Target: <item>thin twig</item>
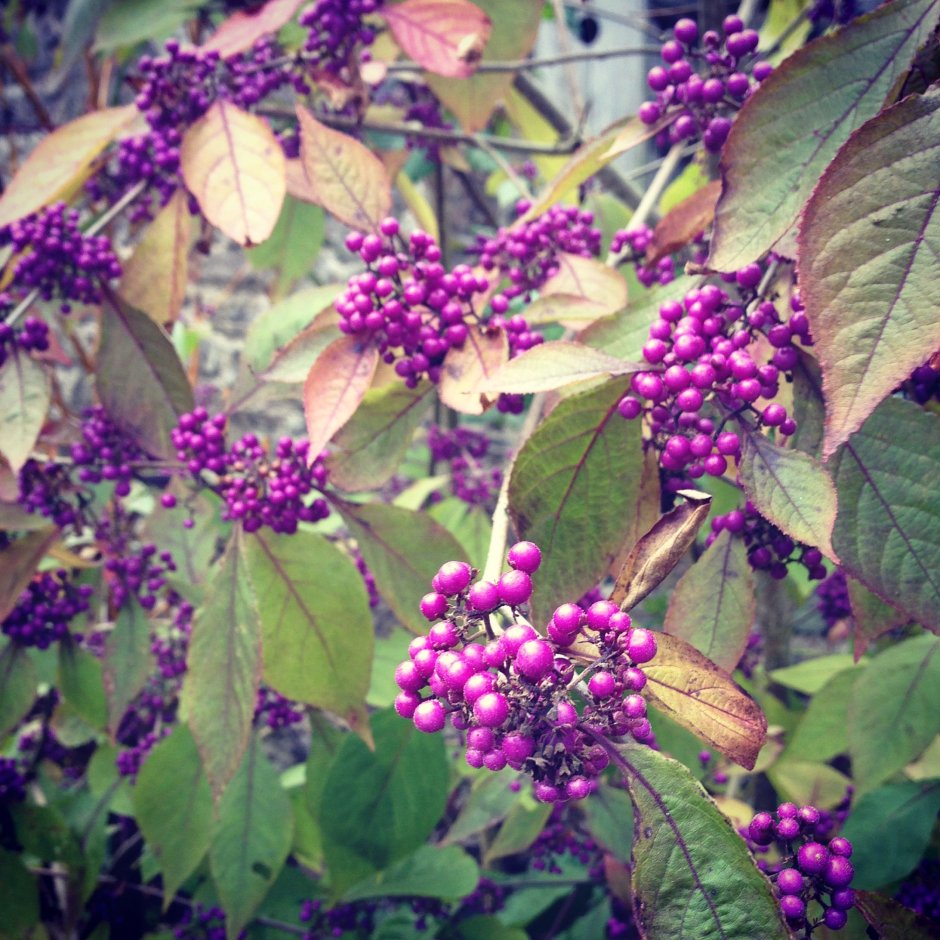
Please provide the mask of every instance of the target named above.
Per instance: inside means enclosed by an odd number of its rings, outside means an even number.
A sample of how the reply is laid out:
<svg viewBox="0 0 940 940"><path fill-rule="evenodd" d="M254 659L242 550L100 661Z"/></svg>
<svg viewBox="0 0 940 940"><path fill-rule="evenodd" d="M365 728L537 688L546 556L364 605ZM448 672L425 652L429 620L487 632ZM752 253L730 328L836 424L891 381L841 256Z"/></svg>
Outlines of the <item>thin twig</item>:
<svg viewBox="0 0 940 940"><path fill-rule="evenodd" d="M0 59L7 67L21 88L36 115L39 122L45 130L52 131L56 127L43 103L29 79L28 70L11 42L5 42L0 45Z"/></svg>
<svg viewBox="0 0 940 940"><path fill-rule="evenodd" d="M569 87L574 112L577 118L576 123L580 126L583 122L585 111L584 100L579 85L574 62L571 58L571 35L568 27L563 4L563 0L553 0L553 5L558 36L559 47L562 55L566 57L564 65L566 81Z"/></svg>

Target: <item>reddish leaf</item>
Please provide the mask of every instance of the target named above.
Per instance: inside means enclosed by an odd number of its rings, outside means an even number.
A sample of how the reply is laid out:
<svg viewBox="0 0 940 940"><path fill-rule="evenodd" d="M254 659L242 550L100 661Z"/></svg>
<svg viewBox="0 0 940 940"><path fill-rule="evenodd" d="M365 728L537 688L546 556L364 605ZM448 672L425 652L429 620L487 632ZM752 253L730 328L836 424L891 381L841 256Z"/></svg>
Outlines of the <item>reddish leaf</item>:
<svg viewBox="0 0 940 940"><path fill-rule="evenodd" d="M203 213L210 222L235 241L243 245L258 244L270 236L278 219L286 191L286 162L280 145L265 121L220 98L202 118L185 133L180 154L182 174L187 186L196 198Z"/></svg>
<svg viewBox="0 0 940 940"><path fill-rule="evenodd" d="M648 679L646 690L651 703L675 721L745 768L753 768L767 732L767 720L760 708L728 675L692 646L679 638L665 634L657 634L658 651L655 658L643 667Z"/></svg>
<svg viewBox="0 0 940 940"><path fill-rule="evenodd" d="M221 24L215 32L201 47L202 52L218 51L223 58L228 58L250 48L256 41L269 34L275 32L290 21L303 0L270 0L253 11L237 11Z"/></svg>
<svg viewBox="0 0 940 940"><path fill-rule="evenodd" d="M716 180L708 183L668 212L655 227L652 240L645 259L645 264L653 265L664 256L669 255L683 248L697 235L710 226L714 218L716 204L721 191L721 182Z"/></svg>
<svg viewBox="0 0 940 940"><path fill-rule="evenodd" d="M601 157L604 164L612 160L655 136L661 129L671 123L671 119L661 120L653 125L648 125L634 117L625 125L619 129L613 139L602 152Z"/></svg>
<svg viewBox="0 0 940 940"><path fill-rule="evenodd" d="M508 360L508 340L503 330L478 331L472 328L463 346L449 350L442 365L439 393L442 402L449 407L464 414L482 414L490 404L490 400L483 392L499 369Z"/></svg>
<svg viewBox="0 0 940 940"><path fill-rule="evenodd" d="M0 228L37 210L49 203L65 197L69 191L79 186L93 160L138 113L134 104L93 112L61 126L42 140L30 154L8 185L0 198Z"/></svg>
<svg viewBox="0 0 940 940"><path fill-rule="evenodd" d="M559 270L543 286L540 292L543 297L561 295L571 299L572 315L580 308L588 308L596 318L624 309L627 303L627 284L623 276L617 271L598 260L560 252L558 256Z"/></svg>
<svg viewBox="0 0 940 940"><path fill-rule="evenodd" d="M481 391L495 393L529 393L553 390L572 383L603 376L615 376L641 371L647 367L642 364L624 361L590 347L574 342L559 340L541 344L508 361L480 386Z"/></svg>
<svg viewBox="0 0 940 940"><path fill-rule="evenodd" d="M130 259L125 263L119 289L120 296L132 306L145 312L158 324L174 323L182 306L188 279L188 255L193 232L193 220L188 210L185 193L179 188L145 231Z"/></svg>
<svg viewBox="0 0 940 940"><path fill-rule="evenodd" d="M877 933L880 940L936 940L938 934L936 921L923 916L893 899L877 893L866 891L858 891L856 898L856 907L865 919Z"/></svg>
<svg viewBox="0 0 940 940"><path fill-rule="evenodd" d="M43 557L58 535L58 530L54 527L50 526L28 534L14 541L0 553L0 623L4 620L16 604L22 591L27 588Z"/></svg>
<svg viewBox="0 0 940 940"><path fill-rule="evenodd" d="M468 0L405 0L399 4L385 8L382 12L396 41L409 56L430 72L446 77L465 78L473 74L488 40L492 26L489 16Z"/></svg>
<svg viewBox="0 0 940 940"><path fill-rule="evenodd" d="M365 146L350 136L331 129L322 124L306 109L298 104L297 109L301 140L301 163L304 175L303 189L309 197L343 222L357 229L367 230L375 227L391 211L391 190L389 178L380 160Z"/></svg>
<svg viewBox="0 0 940 940"><path fill-rule="evenodd" d="M314 362L304 383L303 398L306 423L310 444L309 459L314 460L333 436L355 412L371 383L378 363L378 352L375 346L354 336L342 336L329 345Z"/></svg>
<svg viewBox="0 0 940 940"><path fill-rule="evenodd" d="M712 496L690 490L683 493L687 501L662 517L633 547L618 575L610 599L624 610L630 610L646 597L675 567L691 545L710 511Z"/></svg>

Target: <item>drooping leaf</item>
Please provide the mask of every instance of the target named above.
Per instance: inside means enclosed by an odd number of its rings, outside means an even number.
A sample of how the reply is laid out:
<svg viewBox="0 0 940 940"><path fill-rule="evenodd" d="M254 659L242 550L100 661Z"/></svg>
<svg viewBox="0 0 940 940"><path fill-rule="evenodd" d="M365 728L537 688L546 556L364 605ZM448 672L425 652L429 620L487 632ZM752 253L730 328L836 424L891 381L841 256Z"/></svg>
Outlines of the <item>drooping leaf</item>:
<svg viewBox="0 0 940 940"><path fill-rule="evenodd" d="M442 103L455 114L464 130L471 133L483 130L501 99L511 87L514 75L510 73L477 74L467 78L449 78L432 74L427 76L427 84ZM509 4L502 0L474 0L475 6L484 12L493 24L489 41L483 51L482 62L524 59L531 51L535 41L541 17L542 7L540 0L519 0Z"/></svg>
<svg viewBox="0 0 940 940"><path fill-rule="evenodd" d="M685 641L668 634L657 634L658 649L655 658L643 667L648 679L646 693L652 705L660 709L674 721L700 737L734 761L747 769L753 769L766 735L767 720L759 706L728 675Z"/></svg>
<svg viewBox="0 0 940 940"><path fill-rule="evenodd" d="M367 391L361 404L349 422L338 432L327 463L332 483L348 491L377 488L383 485L396 471L410 444L415 431L425 415L430 404L431 383L422 383L412 390L400 382L395 383Z"/></svg>
<svg viewBox="0 0 940 940"><path fill-rule="evenodd" d="M218 52L222 58L228 58L249 49L261 38L277 31L290 21L303 0L269 0L255 9L237 10L220 25L200 48L205 53L212 51Z"/></svg>
<svg viewBox="0 0 940 940"><path fill-rule="evenodd" d="M940 630L940 511L932 478L940 456L940 418L911 403L890 397L882 403L865 423L837 453L830 463L838 491L840 509L832 539L846 572L860 581L876 594L929 629Z"/></svg>
<svg viewBox="0 0 940 940"><path fill-rule="evenodd" d="M14 852L0 847L0 907L4 912L4 923L2 928L11 938L26 936L34 930L39 919L39 888L37 878L28 871L21 852Z"/></svg>
<svg viewBox="0 0 940 940"><path fill-rule="evenodd" d="M473 858L458 846L423 845L410 855L390 866L385 870L358 883L343 894L344 900L348 902L370 898L414 896L454 900L464 897L474 890L479 880L481 870Z"/></svg>
<svg viewBox="0 0 940 940"><path fill-rule="evenodd" d="M36 697L38 677L34 663L23 648L12 642L8 642L0 652L0 738L5 737L18 723L31 708Z"/></svg>
<svg viewBox="0 0 940 940"><path fill-rule="evenodd" d="M685 502L657 520L653 526L632 546L617 576L610 599L624 610L631 610L655 589L676 566L694 542L698 532L710 512L712 496L694 491L684 491Z"/></svg>
<svg viewBox="0 0 940 940"><path fill-rule="evenodd" d="M449 560L467 560L465 553L454 537L442 526L423 513L378 503L362 505L342 503L339 508L375 580L378 591L401 623L415 633L424 633L428 624L419 611L420 598L431 590L431 580L443 562Z"/></svg>
<svg viewBox="0 0 940 940"><path fill-rule="evenodd" d="M940 302L940 258L935 248L940 239L940 190L936 170L940 132L940 89L921 96L912 96L868 121L850 137L827 169L803 212L799 240L800 290L810 318L822 371L826 403L826 430L823 453L826 458L860 426L880 402L925 359L925 353L940 348L940 322L935 314Z"/></svg>
<svg viewBox="0 0 940 940"><path fill-rule="evenodd" d="M304 382L320 355L333 343L342 337L342 333L333 321L332 311L328 310L317 318L314 322L277 351L268 367L257 375L266 383L300 384Z"/></svg>
<svg viewBox="0 0 940 940"><path fill-rule="evenodd" d="M17 605L21 593L27 588L43 557L56 539L59 531L54 527L45 526L38 530L27 534L7 545L0 553L0 622L6 619L12 609Z"/></svg>
<svg viewBox="0 0 940 940"><path fill-rule="evenodd" d="M258 603L240 544L244 537L236 530L213 576L204 605L200 607L193 623L187 658L187 671L183 687L185 714L199 750L214 797L217 802L238 768L249 741L262 667L261 626L259 622Z"/></svg>
<svg viewBox="0 0 940 940"><path fill-rule="evenodd" d="M250 742L238 768L221 801L209 851L210 867L217 892L226 912L226 927L229 940L234 940L260 904L283 867L291 844L293 821L290 800L281 785L278 774L265 756L258 740L255 736Z"/></svg>
<svg viewBox="0 0 940 940"><path fill-rule="evenodd" d="M134 814L149 847L159 859L167 905L179 887L199 865L209 848L212 833L213 813L211 792L193 736L185 724L179 723L171 732L169 736L156 744L144 762L132 791Z"/></svg>
<svg viewBox="0 0 940 940"><path fill-rule="evenodd" d="M854 626L854 653L856 660L860 659L874 640L907 622L910 616L888 604L855 579L846 576L846 581Z"/></svg>
<svg viewBox="0 0 940 940"><path fill-rule="evenodd" d="M270 236L278 219L286 193L286 168L283 150L267 123L260 117L244 110L220 97L199 121L185 132L180 151L180 165L184 180L208 221L241 245L261 244Z"/></svg>
<svg viewBox="0 0 940 940"><path fill-rule="evenodd" d="M486 46L492 27L490 19L479 7L467 0L404 0L404 2L383 8L382 14L399 46L422 67L432 73L446 77L467 78L473 74Z"/></svg>
<svg viewBox="0 0 940 940"><path fill-rule="evenodd" d="M589 800L584 803L586 828L596 842L621 862L629 863L632 849L634 833L634 823L632 802L628 794L623 789L601 782Z"/></svg>
<svg viewBox="0 0 940 940"><path fill-rule="evenodd" d="M0 198L0 229L52 202L66 197L70 191L79 187L86 176L93 160L136 116L137 110L132 104L92 112L60 126L41 141L32 151L9 182Z"/></svg>
<svg viewBox="0 0 940 940"><path fill-rule="evenodd" d="M124 265L118 293L129 305L146 313L155 323L163 325L175 322L183 303L188 281L188 255L194 229L193 219L188 210L186 196L182 189L177 189L167 204L163 207L144 232L131 257Z"/></svg>
<svg viewBox="0 0 940 940"><path fill-rule="evenodd" d="M683 765L645 746L627 744L610 754L623 774L635 805L635 832L633 854L634 907L639 927L647 937L668 937L672 940L703 940L751 937L767 940L786 940L789 936L768 879L759 872L742 839L700 785Z"/></svg>
<svg viewBox="0 0 940 940"><path fill-rule="evenodd" d="M837 511L837 492L829 473L817 460L796 450L782 448L758 431L744 433L744 448L739 470L744 491L760 513L793 539L817 548L830 558L839 561L832 545L832 533Z"/></svg>
<svg viewBox="0 0 940 940"><path fill-rule="evenodd" d="M749 634L755 622L757 607L754 580L743 539L733 537L727 532L721 532L715 541L681 578L671 596L663 630L689 642L724 670L733 671L744 652Z"/></svg>
<svg viewBox="0 0 940 940"><path fill-rule="evenodd" d="M906 71L916 51L935 28L940 7L938 0L902 0L885 4L868 16L860 17L841 30L818 39L790 56L761 86L742 109L723 148L721 162L723 189L717 208L709 264L717 270L732 271L759 257L789 230L825 168L853 130L877 114L898 77Z"/></svg>
<svg viewBox="0 0 940 940"><path fill-rule="evenodd" d="M860 790L869 790L888 778L918 756L940 731L940 638L925 634L889 648L883 652L855 679L849 704L848 723L849 752L852 759L853 775Z"/></svg>
<svg viewBox="0 0 940 940"><path fill-rule="evenodd" d="M102 665L96 657L70 639L59 643L58 672L58 688L63 698L74 711L87 725L96 730L105 728L107 723L107 706L102 674Z"/></svg>
<svg viewBox="0 0 940 940"><path fill-rule="evenodd" d="M335 712L355 728L359 721L370 677L373 635L367 597L361 577L349 557L320 535L304 532L287 535L260 530L242 541L244 572L256 596L263 641L263 673L265 681L284 696Z"/></svg>
<svg viewBox="0 0 940 940"><path fill-rule="evenodd" d="M108 726L112 736L116 734L120 722L128 706L144 686L154 667L150 650L150 624L139 606L126 604L119 611L115 622L106 639L103 661L103 681L108 704Z"/></svg>
<svg viewBox="0 0 940 940"><path fill-rule="evenodd" d="M255 269L274 267L277 273L274 285L274 297L285 296L298 279L309 272L319 253L325 239L325 217L322 207L298 200L289 194L285 199L278 220L270 237L260 244L248 250L247 257Z"/></svg>
<svg viewBox="0 0 940 940"><path fill-rule="evenodd" d="M119 3L97 4L104 10L95 33L94 52L111 53L117 50L129 48L141 42L159 43L168 38L198 13L199 0L123 0ZM71 2L67 12L79 5ZM71 33L64 33L70 37L70 42L75 42Z"/></svg>
<svg viewBox="0 0 940 940"><path fill-rule="evenodd" d="M512 789L509 785L509 770L504 774L487 774L476 779L463 806L442 840L442 844L458 844L484 832L502 821L522 797L521 791Z"/></svg>
<svg viewBox="0 0 940 940"><path fill-rule="evenodd" d="M645 264L652 265L662 258L680 250L711 225L721 188L720 180L707 183L665 214L653 229L653 236L645 258Z"/></svg>
<svg viewBox="0 0 940 940"><path fill-rule="evenodd" d="M375 871L381 871L421 846L444 812L447 798L449 774L445 747L440 735L425 735L391 710L374 714L370 723L376 748L372 751L356 736L347 736L328 773L321 800L320 821L333 889L343 892Z"/></svg>
<svg viewBox="0 0 940 940"><path fill-rule="evenodd" d="M391 192L389 178L380 160L366 147L354 138L320 124L308 110L298 104L297 112L300 128L301 150L301 165L308 192L314 197L316 202L341 221L359 230L372 230L391 210Z"/></svg>
<svg viewBox="0 0 940 940"><path fill-rule="evenodd" d="M588 346L565 340L555 340L538 345L508 361L482 386L482 390L491 393L527 393L553 390L578 381L605 376L615 376L641 371L646 367L642 364L621 360Z"/></svg>
<svg viewBox="0 0 940 940"><path fill-rule="evenodd" d="M773 670L768 674L774 682L807 695L815 695L836 675L853 667L854 663L852 655L846 654L829 654L831 655L813 657L795 665Z"/></svg>
<svg viewBox="0 0 940 940"><path fill-rule="evenodd" d="M352 417L372 382L379 359L377 347L370 342L352 335L344 335L329 345L317 358L311 367L304 383L303 398L307 432L310 443L310 458L315 459L335 433Z"/></svg>
<svg viewBox="0 0 940 940"><path fill-rule="evenodd" d="M484 387L489 385L495 375L509 358L508 338L503 330L471 330L462 347L449 349L442 364L439 391L441 401L450 408L465 414L482 414L489 405L490 397L484 394Z"/></svg>
<svg viewBox="0 0 940 940"><path fill-rule="evenodd" d="M793 416L797 423L797 430L791 439L795 448L814 457L820 457L824 429L825 409L822 393L822 381L818 363L806 350L801 350L798 362L793 370L792 405Z"/></svg>
<svg viewBox="0 0 940 940"><path fill-rule="evenodd" d="M796 760L810 760L825 761L848 751L848 734L847 730L850 693L856 678L856 669L849 668L835 674L813 696L786 749L786 755Z"/></svg>
<svg viewBox="0 0 940 940"><path fill-rule="evenodd" d="M0 451L15 472L19 471L28 458L41 431L51 402L51 394L49 378L43 366L28 355L14 349L0 368Z"/></svg>
<svg viewBox="0 0 940 940"><path fill-rule="evenodd" d="M940 807L940 780L919 782L906 781L881 787L863 795L854 805L842 832L853 844L852 863L854 867L853 887L867 889L889 884L903 878L917 866L929 842Z"/></svg>
<svg viewBox="0 0 940 940"><path fill-rule="evenodd" d="M593 318L609 315L624 308L627 303L627 282L621 273L597 259L559 252L557 258L559 268L556 274L549 278L540 290L541 297L563 297L573 319L583 319L585 310ZM565 323L565 316L560 321Z"/></svg>
<svg viewBox="0 0 940 940"><path fill-rule="evenodd" d="M799 761L783 756L769 767L766 772L775 790L782 799L801 805L812 805L822 809L832 809L844 800L852 782L848 777L834 768L817 760Z"/></svg>
<svg viewBox="0 0 940 940"><path fill-rule="evenodd" d="M175 451L170 440L170 431L177 423L179 416L193 407L192 391L181 363L166 332L146 315L113 299L103 308L96 385L99 396L110 417L145 450L154 456L175 458Z"/></svg>
<svg viewBox="0 0 940 940"><path fill-rule="evenodd" d="M517 802L510 811L491 844L487 848L484 857L484 867L490 867L495 860L525 852L530 848L543 830L551 813L551 806L537 803L532 796Z"/></svg>
<svg viewBox="0 0 940 940"><path fill-rule="evenodd" d="M936 940L937 935L935 922L903 905L894 899L868 891L858 891L856 898L856 906L864 918L878 933L881 940Z"/></svg>
<svg viewBox="0 0 940 940"><path fill-rule="evenodd" d="M580 596L599 581L618 552L637 500L642 464L639 424L623 421L616 409L626 384L621 378L568 398L558 404L521 449L514 462L509 485L509 510L518 536L538 543L544 556L537 578L534 610L537 620L545 620L558 604Z"/></svg>

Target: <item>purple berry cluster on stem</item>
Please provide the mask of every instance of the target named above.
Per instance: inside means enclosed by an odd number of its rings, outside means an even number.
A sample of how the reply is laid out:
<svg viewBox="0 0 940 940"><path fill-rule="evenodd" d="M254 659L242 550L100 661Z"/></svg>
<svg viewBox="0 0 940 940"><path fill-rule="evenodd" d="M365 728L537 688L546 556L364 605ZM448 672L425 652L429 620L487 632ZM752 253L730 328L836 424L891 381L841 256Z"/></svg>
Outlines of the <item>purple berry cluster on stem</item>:
<svg viewBox="0 0 940 940"><path fill-rule="evenodd" d="M547 627L547 637L540 636L522 613L533 589L531 576L541 563L541 552L533 542L519 542L508 550L509 569L497 581L473 580L474 570L464 562L446 562L432 581L433 592L421 599L420 610L433 623L427 634L411 641L408 659L397 666L395 677L401 691L395 702L397 712L426 734L442 730L448 718L456 729L466 731L466 761L472 766L497 771L507 766L531 775L536 799L550 803L581 799L591 793L610 758L595 736L626 737L648 743L654 740L644 698L639 694L647 682L642 666L656 656L655 634L632 626L630 617L608 601L595 602L586 612L572 602L558 607ZM598 649L598 660L579 670L571 648L578 641L590 642ZM511 624L497 637L491 624L498 613L511 619ZM577 687L585 702L580 713L572 693Z"/></svg>
<svg viewBox="0 0 940 940"><path fill-rule="evenodd" d="M66 570L61 569L55 572L42 572L37 574L19 596L16 604L0 625L0 631L20 646L45 649L69 636L69 624L79 614L88 610L93 588L88 585L75 585Z"/></svg>
<svg viewBox="0 0 940 940"><path fill-rule="evenodd" d="M428 430L428 444L434 464L447 462L451 476L450 487L454 496L471 506L486 506L492 503L502 482L503 476L501 468L488 466L486 461L491 441L485 432L462 426L448 430L432 424Z"/></svg>

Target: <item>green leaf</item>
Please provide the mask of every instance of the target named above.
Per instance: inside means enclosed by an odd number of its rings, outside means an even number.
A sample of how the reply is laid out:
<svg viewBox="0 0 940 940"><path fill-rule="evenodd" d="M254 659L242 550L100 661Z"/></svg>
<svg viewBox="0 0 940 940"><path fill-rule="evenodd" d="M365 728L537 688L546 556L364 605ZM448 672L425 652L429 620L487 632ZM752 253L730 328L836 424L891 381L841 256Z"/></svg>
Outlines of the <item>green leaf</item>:
<svg viewBox="0 0 940 940"><path fill-rule="evenodd" d="M282 869L291 845L293 822L290 800L282 788L277 773L263 753L258 738L253 738L244 754L242 761L220 802L218 822L213 833L209 856L212 878L225 911L228 939L234 940L254 913Z"/></svg>
<svg viewBox="0 0 940 940"><path fill-rule="evenodd" d="M485 853L484 864L487 869L497 859L526 852L541 833L551 813L551 806L535 802L533 797L526 792L526 796L513 806Z"/></svg>
<svg viewBox="0 0 940 940"><path fill-rule="evenodd" d="M433 386L426 382L411 390L400 381L379 388L368 390L354 416L337 434L327 463L331 481L345 490L375 489L383 485L396 471L410 444L416 429L426 414L431 400L429 394Z"/></svg>
<svg viewBox="0 0 940 940"><path fill-rule="evenodd" d="M748 636L754 624L757 608L753 574L749 565L743 539L731 537L730 533L722 531L713 543L682 577L671 595L663 630L689 642L719 666L729 672L735 668L744 652Z"/></svg>
<svg viewBox="0 0 940 940"><path fill-rule="evenodd" d="M442 526L423 513L381 504L357 505L345 502L337 505L375 580L378 591L401 623L415 633L426 633L427 622L420 613L418 605L422 596L431 590L431 580L441 565L448 560L467 560L466 554L453 536Z"/></svg>
<svg viewBox="0 0 940 940"><path fill-rule="evenodd" d="M638 500L642 461L639 422L625 422L616 410L627 384L621 379L562 400L522 447L514 462L509 485L509 510L518 536L538 543L544 556L537 578L532 614L543 622L560 603L578 597L599 582L619 552Z"/></svg>
<svg viewBox="0 0 940 940"><path fill-rule="evenodd" d="M153 669L153 659L151 655L150 625L142 608L133 603L125 605L119 610L116 621L106 640L103 661L103 680L108 706L108 726L112 735L116 734L118 726L127 708L146 683Z"/></svg>
<svg viewBox="0 0 940 940"><path fill-rule="evenodd" d="M226 549L208 589L208 594L193 623L187 659L187 672L183 687L183 709L201 755L214 798L218 800L240 764L249 741L262 667L262 644L257 601L244 557L241 530L236 530Z"/></svg>
<svg viewBox="0 0 940 940"><path fill-rule="evenodd" d="M825 409L822 392L822 379L818 363L806 350L800 350L799 359L793 370L793 387L792 392L793 416L797 423L797 430L791 439L795 448L818 459L820 453L824 432Z"/></svg>
<svg viewBox="0 0 940 940"><path fill-rule="evenodd" d="M836 675L852 668L855 661L850 654L832 654L812 658L796 665L773 670L768 674L773 681L807 695L815 695Z"/></svg>
<svg viewBox="0 0 940 940"><path fill-rule="evenodd" d="M102 17L96 34L95 49L100 52L112 52L120 48L147 41L157 42L170 36L195 14L200 5L198 0L120 0L110 4Z"/></svg>
<svg viewBox="0 0 940 940"><path fill-rule="evenodd" d="M34 663L22 647L10 642L5 645L0 653L0 740L15 727L30 709L36 696L38 678Z"/></svg>
<svg viewBox="0 0 940 940"><path fill-rule="evenodd" d="M940 257L936 247L940 242L940 184L937 179L937 141L940 136L940 89L912 96L868 121L851 136L824 173L803 212L799 240L800 291L809 315L822 372L826 403L826 431L822 455L827 458L859 428L875 407L924 361L926 352L940 347Z"/></svg>
<svg viewBox="0 0 940 940"><path fill-rule="evenodd" d="M798 761L785 756L768 768L767 775L781 799L788 800L799 805L811 805L826 809L833 808L846 798L847 793L851 792L852 781L834 768L814 760Z"/></svg>
<svg viewBox="0 0 940 940"><path fill-rule="evenodd" d="M478 864L462 849L456 846L445 846L423 845L413 853L379 873L357 884L343 894L343 899L348 902L369 898L415 896L456 900L469 894L476 888L480 875Z"/></svg>
<svg viewBox="0 0 940 940"><path fill-rule="evenodd" d="M846 580L854 625L854 649L856 658L861 657L874 640L907 622L910 617L884 601L855 579L847 576Z"/></svg>
<svg viewBox="0 0 940 940"><path fill-rule="evenodd" d="M850 693L857 676L857 669L850 668L835 674L813 696L786 749L786 757L795 759L825 761L848 751L848 734L847 729ZM863 667L867 661L863 660L858 665Z"/></svg>
<svg viewBox="0 0 940 940"><path fill-rule="evenodd" d="M447 831L443 843L459 843L483 832L505 819L514 806L520 802L521 796L519 791L514 791L509 784L517 775L508 772L497 774L487 772L474 780L468 797L456 819Z"/></svg>
<svg viewBox="0 0 940 940"><path fill-rule="evenodd" d="M257 601L263 640L264 680L284 696L335 712L356 727L369 685L373 644L372 622L366 591L361 576L348 556L320 535L303 531L288 535L261 530L242 540L242 560Z"/></svg>
<svg viewBox="0 0 940 940"><path fill-rule="evenodd" d="M837 560L831 542L837 511L836 489L829 474L817 460L802 452L780 447L760 432L744 431L744 449L739 468L740 478L746 494L761 514L793 539L817 548L833 560Z"/></svg>
<svg viewBox="0 0 940 940"><path fill-rule="evenodd" d="M495 916L479 915L460 921L458 927L460 940L528 940L528 934L520 928L507 926L501 923Z"/></svg>
<svg viewBox="0 0 940 940"><path fill-rule="evenodd" d="M851 132L879 111L897 79L904 73L918 49L934 29L940 7L937 0L896 0L799 50L782 63L741 110L721 155L723 192L717 208L709 265L716 270L732 271L760 257L788 231L824 170Z"/></svg>
<svg viewBox="0 0 940 940"><path fill-rule="evenodd" d="M104 729L107 724L108 713L102 674L102 664L93 655L71 641L63 641L59 648L59 688L64 698L80 717L95 729Z"/></svg>
<svg viewBox="0 0 940 940"><path fill-rule="evenodd" d="M856 872L852 883L854 888L867 889L887 885L904 877L916 867L929 843L940 806L940 780L921 782L906 782L884 786L863 795L853 807L842 833L853 845L852 863Z"/></svg>
<svg viewBox="0 0 940 940"><path fill-rule="evenodd" d="M328 773L320 803L320 825L334 891L343 892L374 871L381 870L417 849L433 830L444 811L448 793L449 769L443 739L438 735L424 735L392 710L373 714L371 726L376 749L371 750L357 736L347 736Z"/></svg>
<svg viewBox="0 0 940 940"><path fill-rule="evenodd" d="M447 496L430 506L427 510L428 515L441 524L453 534L465 551L470 563L481 570L484 566L492 534L492 518L486 507L478 505L472 506L454 496Z"/></svg>
<svg viewBox="0 0 940 940"><path fill-rule="evenodd" d="M601 782L595 791L584 804L586 827L595 841L621 862L629 863L634 833L633 806L630 796L622 789Z"/></svg>
<svg viewBox="0 0 940 940"><path fill-rule="evenodd" d="M170 431L177 423L179 416L193 408L192 391L182 365L166 332L145 314L121 303L112 295L102 309L101 334L96 381L98 394L110 417L144 449L154 456L175 459L176 452L170 440Z"/></svg>
<svg viewBox="0 0 940 940"><path fill-rule="evenodd" d="M856 899L856 907L865 919L877 932L880 940L936 940L937 934L935 920L930 920L890 898L867 891L858 891Z"/></svg>
<svg viewBox="0 0 940 940"><path fill-rule="evenodd" d="M55 527L43 525L39 530L26 534L7 545L0 553L0 623L4 620L18 603L21 593L27 589L43 557L58 537L58 531ZM0 527L7 529L19 528L14 518L9 525L6 520L0 520Z"/></svg>
<svg viewBox="0 0 940 940"><path fill-rule="evenodd" d="M925 634L891 647L881 654L857 677L852 690L848 719L849 752L852 759L853 775L860 790L869 790L888 778L918 756L940 731L940 638Z"/></svg>
<svg viewBox="0 0 940 940"><path fill-rule="evenodd" d="M889 397L830 461L839 496L840 509L832 540L846 571L883 599L930 629L940 630L940 508L933 479L940 457L940 416L928 412L913 403Z"/></svg>
<svg viewBox="0 0 940 940"><path fill-rule="evenodd" d="M51 401L51 389L48 375L41 364L15 348L0 368L0 452L6 458L14 472L18 472L29 457L44 423Z"/></svg>
<svg viewBox="0 0 940 940"><path fill-rule="evenodd" d="M178 724L167 737L155 745L143 764L132 792L135 818L148 844L160 860L166 904L200 863L208 850L212 839L213 812L211 792L194 738L185 724Z"/></svg>
<svg viewBox="0 0 940 940"><path fill-rule="evenodd" d="M37 881L27 870L20 854L0 848L0 908L3 912L3 922L0 926L0 936L17 938L25 936L38 925L39 917L39 898Z"/></svg>
<svg viewBox="0 0 940 940"><path fill-rule="evenodd" d="M639 928L645 936L675 940L744 937L766 940L786 940L789 936L768 880L759 872L742 839L685 767L643 745L626 745L611 751L611 757L623 773L635 806L635 823L633 887L636 916Z"/></svg>
<svg viewBox="0 0 940 940"><path fill-rule="evenodd" d="M248 259L254 269L276 268L277 274L274 285L274 296L284 296L299 278L309 272L323 245L325 234L325 216L322 208L286 195L281 212L270 238L246 251Z"/></svg>

